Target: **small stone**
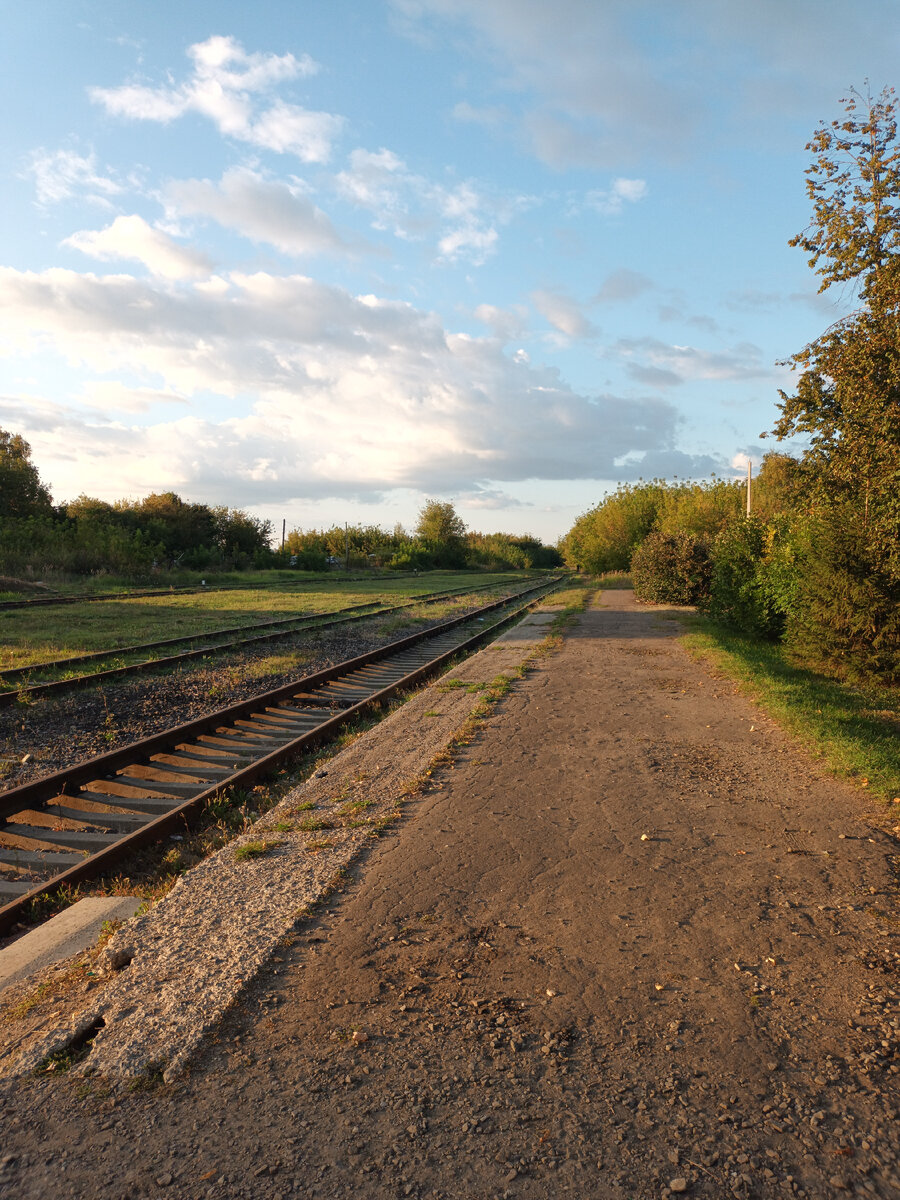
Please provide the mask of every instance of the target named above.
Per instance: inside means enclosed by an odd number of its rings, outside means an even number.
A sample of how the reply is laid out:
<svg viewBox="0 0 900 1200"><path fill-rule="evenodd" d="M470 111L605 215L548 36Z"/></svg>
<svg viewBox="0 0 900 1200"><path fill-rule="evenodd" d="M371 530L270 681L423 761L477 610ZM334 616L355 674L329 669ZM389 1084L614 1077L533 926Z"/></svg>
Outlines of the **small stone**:
<svg viewBox="0 0 900 1200"><path fill-rule="evenodd" d="M556 990L549 987L546 991L546 995L551 998L554 998L558 994Z"/></svg>
<svg viewBox="0 0 900 1200"><path fill-rule="evenodd" d="M173 1181L173 1175L167 1172L155 1178L157 1185L163 1187L169 1186Z"/></svg>
<svg viewBox="0 0 900 1200"><path fill-rule="evenodd" d="M675 1194L685 1193L688 1188L688 1180L684 1177L677 1177L669 1181L669 1190Z"/></svg>

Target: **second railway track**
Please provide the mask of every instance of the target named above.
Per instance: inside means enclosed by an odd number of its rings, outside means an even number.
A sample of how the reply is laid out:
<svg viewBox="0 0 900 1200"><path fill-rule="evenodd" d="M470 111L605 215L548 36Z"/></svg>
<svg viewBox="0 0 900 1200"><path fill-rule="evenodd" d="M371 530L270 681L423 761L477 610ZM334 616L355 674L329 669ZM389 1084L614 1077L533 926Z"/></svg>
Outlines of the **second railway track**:
<svg viewBox="0 0 900 1200"><path fill-rule="evenodd" d="M251 783L285 761L328 740L363 711L409 689L457 655L474 649L560 584L557 577L337 665L0 794L0 934L9 930L31 902L50 891L97 875L141 845L158 840L222 790Z"/></svg>
<svg viewBox="0 0 900 1200"><path fill-rule="evenodd" d="M384 616L422 605L436 603L498 586L496 582L482 585L421 594L399 604L389 606L380 601L367 602L329 613L296 614L287 618L216 630L103 651L99 651L0 671L0 688L7 687L6 691L0 690L0 708L8 707L23 700L33 700L131 675L168 668L225 651L289 637L305 631L317 631L341 624ZM105 661L178 645L190 645L194 647L158 658L145 658L140 661L44 682L33 682L34 676L53 671L67 670L90 661ZM228 640L220 640L235 634L245 634Z"/></svg>

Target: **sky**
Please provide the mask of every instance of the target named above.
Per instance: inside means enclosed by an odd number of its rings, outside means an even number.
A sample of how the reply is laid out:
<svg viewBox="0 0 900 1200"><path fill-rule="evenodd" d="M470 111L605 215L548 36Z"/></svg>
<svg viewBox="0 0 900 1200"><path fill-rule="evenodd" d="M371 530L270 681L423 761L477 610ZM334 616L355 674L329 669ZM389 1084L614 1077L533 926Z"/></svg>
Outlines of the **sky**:
<svg viewBox="0 0 900 1200"><path fill-rule="evenodd" d="M900 10L895 0L862 0L848 22L845 0L441 0L194 0L178 5L129 0L33 0L4 6L0 62L3 138L0 238L0 427L23 435L57 504L83 493L110 501L172 490L187 500L242 508L291 529L357 522L412 528L426 498L450 500L470 529L534 534L551 543L621 481L736 475L778 443L759 439L777 420L778 388L792 388L787 359L850 309L847 295L818 294L818 279L789 239L809 224L805 147L819 122L840 117L849 87L880 89L897 81Z"/></svg>

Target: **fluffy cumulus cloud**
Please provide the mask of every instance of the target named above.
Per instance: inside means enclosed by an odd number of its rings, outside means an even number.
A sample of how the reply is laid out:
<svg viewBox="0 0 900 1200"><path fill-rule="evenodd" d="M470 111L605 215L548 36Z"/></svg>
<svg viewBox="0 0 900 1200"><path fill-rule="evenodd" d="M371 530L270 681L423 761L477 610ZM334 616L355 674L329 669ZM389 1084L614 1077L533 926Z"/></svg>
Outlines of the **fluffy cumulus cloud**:
<svg viewBox="0 0 900 1200"><path fill-rule="evenodd" d="M151 226L138 215L118 216L108 227L98 231L79 231L64 240L64 244L102 261L127 260L142 262L151 273L170 279L180 279L206 277L212 272L212 262L202 252L180 245L166 233Z"/></svg>
<svg viewBox="0 0 900 1200"><path fill-rule="evenodd" d="M675 455L682 473L697 465L674 451L678 420L675 408L659 398L578 395L554 371L505 354L497 341L449 333L435 316L399 302L357 295L303 276L239 275L173 287L124 275L93 276L59 269L38 272L0 269L0 310L7 343L20 351L55 352L95 377L110 374L123 382L125 408L195 396L258 397L247 414L217 421L191 415L166 423L129 429L121 423L74 420L70 411L40 434L42 459L55 480L66 456L77 455L79 479L90 478L95 467L113 493L132 493L144 475L214 500L248 503L342 495L372 497L400 487L442 494L477 491L505 481L622 477L618 462L634 463L636 471ZM115 477L115 455L125 446L121 478ZM115 389L103 398L115 404Z"/></svg>
<svg viewBox="0 0 900 1200"><path fill-rule="evenodd" d="M111 114L129 119L154 121L167 124L193 111L212 120L222 134L264 149L295 155L306 163L326 163L330 157L333 143L343 127L342 118L325 112L311 111L277 98L269 102L266 98L275 86L316 73L318 66L308 55L247 53L233 37L215 36L188 49L194 68L182 83L156 86L136 82L112 88L91 87L89 96Z"/></svg>
<svg viewBox="0 0 900 1200"><path fill-rule="evenodd" d="M248 168L235 168L225 173L219 183L204 179L175 180L166 187L165 198L171 215L208 217L255 242L267 243L290 255L296 256L346 250L346 245L328 217L312 203L299 185L268 179Z"/></svg>

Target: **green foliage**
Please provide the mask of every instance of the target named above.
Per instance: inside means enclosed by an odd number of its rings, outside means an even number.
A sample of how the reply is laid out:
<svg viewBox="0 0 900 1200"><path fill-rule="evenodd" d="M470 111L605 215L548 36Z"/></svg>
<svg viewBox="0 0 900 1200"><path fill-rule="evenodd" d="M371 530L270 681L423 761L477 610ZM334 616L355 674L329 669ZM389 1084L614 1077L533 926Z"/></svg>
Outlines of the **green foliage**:
<svg viewBox="0 0 900 1200"><path fill-rule="evenodd" d="M620 485L615 493L578 518L562 543L562 553L567 566L597 574L610 571L623 571L628 569L632 553L655 526L665 485L663 481L631 485Z"/></svg>
<svg viewBox="0 0 900 1200"><path fill-rule="evenodd" d="M467 527L456 512L452 503L429 499L419 512L416 534L417 539L427 548L436 567L455 569L465 566L466 558L465 536Z"/></svg>
<svg viewBox="0 0 900 1200"><path fill-rule="evenodd" d="M651 532L634 551L631 562L631 572L635 597L642 602L667 604L690 605L698 603L708 592L710 572L709 548L706 540L684 531L679 530L671 533Z"/></svg>
<svg viewBox="0 0 900 1200"><path fill-rule="evenodd" d="M523 569L527 570L544 569L553 569L562 565L562 557L556 548L542 544L538 538L527 534L518 536L500 533L486 534L469 532L466 539L468 565L490 570Z"/></svg>
<svg viewBox="0 0 900 1200"><path fill-rule="evenodd" d="M0 516L4 521L49 516L51 511L51 496L41 481L37 469L32 463L30 446L20 435L10 433L0 427Z"/></svg>
<svg viewBox="0 0 900 1200"><path fill-rule="evenodd" d="M785 615L775 587L769 584L768 557L775 531L757 517L738 517L719 532L712 546L709 593L701 605L709 615L747 633L766 638L778 638L784 630Z"/></svg>
<svg viewBox="0 0 900 1200"><path fill-rule="evenodd" d="M712 540L724 526L745 510L746 490L742 482L735 480L725 480L714 477L704 482L665 485L661 488L656 526L663 533L681 531Z"/></svg>
<svg viewBox="0 0 900 1200"><path fill-rule="evenodd" d="M820 291L837 282L854 287L864 307L832 327L789 360L800 373L795 394L781 392L780 417L773 431L779 439L804 433L810 442L801 464L808 496L802 569L798 575L797 604L787 623L787 643L802 654L848 673L868 672L882 678L895 678L900 668L896 613L900 584L900 152L894 92L887 88L878 98L853 92L844 102L845 117L820 126L807 148L813 153L806 186L814 207L811 225L791 242L809 252L809 263L822 278Z"/></svg>
<svg viewBox="0 0 900 1200"><path fill-rule="evenodd" d="M856 512L836 505L821 509L806 525L798 570L795 577L795 599L788 609L786 643L802 659L851 679L871 678L893 683L900 682L900 579L886 564L878 546L864 538L854 520Z"/></svg>

